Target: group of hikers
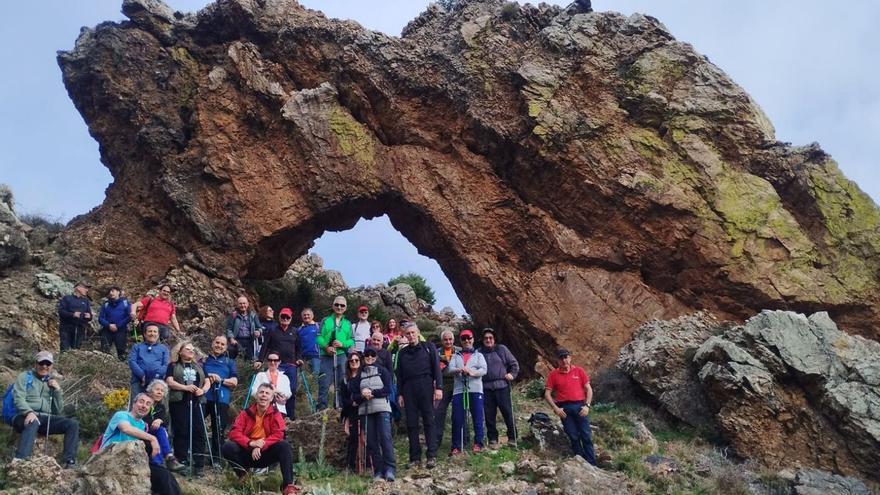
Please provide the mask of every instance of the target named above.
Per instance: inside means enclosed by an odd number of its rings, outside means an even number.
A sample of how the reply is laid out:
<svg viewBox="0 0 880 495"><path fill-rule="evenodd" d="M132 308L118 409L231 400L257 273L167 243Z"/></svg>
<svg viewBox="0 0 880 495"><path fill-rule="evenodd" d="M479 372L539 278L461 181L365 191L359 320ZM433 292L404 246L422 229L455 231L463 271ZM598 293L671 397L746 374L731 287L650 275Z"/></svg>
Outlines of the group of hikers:
<svg viewBox="0 0 880 495"><path fill-rule="evenodd" d="M393 424L404 417L409 445L407 468L422 466L421 422L425 447L424 468L435 467L448 411L452 407L451 457L463 453L470 442L472 452L499 448L498 411L505 424L508 445L519 445L510 389L519 372L519 363L507 347L497 343L493 328L482 329L479 349L472 329L460 330L457 345L452 330L442 331L439 346L425 339L415 322L389 320L385 325L369 318L369 307L359 306L354 323L344 316L348 302L341 296L334 298L330 314L318 323L310 307L300 311L301 323L294 327L292 309L281 308L276 321L271 306L252 311L248 297L240 296L226 319L225 332L213 338L208 356L196 360L196 346L181 334L169 285L161 285L157 293L130 305L118 287L111 287L99 313L103 351L108 352L113 344L120 359L126 359L131 370L130 409L114 413L102 437L95 442L93 453L127 440L144 442L150 461L152 487L156 493L175 493L172 471L200 477L207 461L217 467L223 459L238 476L279 463L282 476L282 494L299 493L294 481L292 449L285 437L286 422L296 418L296 391L301 381L312 412L332 406L338 410L347 439L346 463L353 472L371 474L374 480L395 481L397 466L392 440ZM37 434L64 434L63 463L74 467L79 434L77 420L63 416L63 392L53 368L55 356L47 350L36 353L34 369L21 373L4 398L4 417L21 435L15 457L30 457ZM588 415L593 393L584 370L571 364L571 354L565 349L557 350L558 366L546 379L545 399L562 421L574 452L595 465ZM87 282L77 282L73 293L58 302L61 351L78 348L92 317ZM239 386L237 360L255 371L246 393L243 408L230 427L228 412L233 389ZM138 329L138 341L125 356L130 322ZM307 380L310 375L318 379L317 397L313 397ZM170 351L166 344L173 327L178 341ZM210 441L206 422L211 422Z"/></svg>

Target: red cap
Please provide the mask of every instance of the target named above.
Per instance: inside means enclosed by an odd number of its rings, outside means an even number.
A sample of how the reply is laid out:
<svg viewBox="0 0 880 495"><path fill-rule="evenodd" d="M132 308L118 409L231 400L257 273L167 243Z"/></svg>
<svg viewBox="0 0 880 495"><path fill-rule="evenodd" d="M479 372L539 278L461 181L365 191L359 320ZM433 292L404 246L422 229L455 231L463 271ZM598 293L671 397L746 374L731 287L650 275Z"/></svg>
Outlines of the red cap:
<svg viewBox="0 0 880 495"><path fill-rule="evenodd" d="M369 308L367 306L363 305L362 305L358 308L358 312L363 311L369 311Z"/></svg>
<svg viewBox="0 0 880 495"><path fill-rule="evenodd" d="M291 316L292 318L292 311L290 308L284 307L286 308L282 308L279 313L279 317L283 315Z"/></svg>
<svg viewBox="0 0 880 495"><path fill-rule="evenodd" d="M459 338L466 336L470 336L473 337L473 333L472 331L468 329L465 329L460 332Z"/></svg>

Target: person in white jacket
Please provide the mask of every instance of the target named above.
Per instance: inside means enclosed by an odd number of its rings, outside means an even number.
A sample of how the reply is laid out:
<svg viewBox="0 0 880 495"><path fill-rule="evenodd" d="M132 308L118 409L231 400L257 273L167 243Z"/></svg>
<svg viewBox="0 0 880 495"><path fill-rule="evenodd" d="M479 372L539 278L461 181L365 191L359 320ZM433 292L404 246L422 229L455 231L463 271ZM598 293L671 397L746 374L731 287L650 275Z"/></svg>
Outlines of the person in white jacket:
<svg viewBox="0 0 880 495"><path fill-rule="evenodd" d="M288 377L279 370L280 358L279 354L275 352L271 352L265 357L268 364L268 370L257 374L251 389L251 396L256 398L256 393L259 389L260 385L264 383L269 383L273 385L275 391L274 400L277 410L287 417L286 403L292 394Z"/></svg>
<svg viewBox="0 0 880 495"><path fill-rule="evenodd" d="M464 447L466 409L469 409L474 429L473 445L472 449L475 453L481 451L483 447L484 425L484 403L482 377L487 373L487 364L483 355L475 350L473 334L470 330L465 329L460 333L461 350L455 352L444 372L444 379L450 379L454 380L452 403L452 449L450 455L458 455Z"/></svg>

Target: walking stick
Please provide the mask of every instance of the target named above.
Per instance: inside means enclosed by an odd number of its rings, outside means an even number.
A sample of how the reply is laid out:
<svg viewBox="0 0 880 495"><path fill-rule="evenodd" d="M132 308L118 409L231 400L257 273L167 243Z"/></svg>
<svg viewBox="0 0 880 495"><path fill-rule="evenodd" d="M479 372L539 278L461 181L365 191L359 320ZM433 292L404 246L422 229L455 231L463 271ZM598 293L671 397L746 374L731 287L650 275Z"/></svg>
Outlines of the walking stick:
<svg viewBox="0 0 880 495"><path fill-rule="evenodd" d="M463 412L464 419L464 423L462 431L462 450L466 452L467 451L465 443L465 435L470 433L468 428L468 415L470 411L469 404L469 380L466 375L462 375L463 380L464 384L464 393L462 402L464 411Z"/></svg>
<svg viewBox="0 0 880 495"><path fill-rule="evenodd" d="M510 405L511 411L513 432L514 446L515 450L518 450L518 435L516 421L516 417L513 400L513 392L512 387L513 386L509 385L510 389Z"/></svg>
<svg viewBox="0 0 880 495"><path fill-rule="evenodd" d="M316 407L308 383L305 371L304 369L301 369L300 372L307 399L309 403L312 414L316 411Z"/></svg>
<svg viewBox="0 0 880 495"><path fill-rule="evenodd" d="M337 353L334 347L333 360L333 364L334 386L334 401L335 409L340 409L339 398L338 382L337 363Z"/></svg>
<svg viewBox="0 0 880 495"><path fill-rule="evenodd" d="M250 382L247 392L244 404L244 409L247 409L252 390L253 385L254 385L257 374L258 373L254 373Z"/></svg>
<svg viewBox="0 0 880 495"><path fill-rule="evenodd" d="M54 402L54 389L50 389L50 411L47 417L46 440L44 444L44 455L48 455L48 447L50 431L51 423L52 410L52 406Z"/></svg>
<svg viewBox="0 0 880 495"><path fill-rule="evenodd" d="M223 420L219 417L218 404L220 400L220 386L218 383L217 388L217 399L214 403L214 418L219 425L215 424L212 424L212 428L216 430L217 442L216 446L218 450L218 460L220 456L220 452L222 437L222 435L224 428ZM212 457L212 467L216 467L213 463L213 454Z"/></svg>
<svg viewBox="0 0 880 495"><path fill-rule="evenodd" d="M216 469L216 466L213 455L213 451L211 443L208 439L207 428L206 424L204 420L204 410L201 401L199 401L199 412L202 419L204 435L208 446L209 455L211 460L212 469ZM219 417L215 414L214 419L219 421ZM217 424L213 425L213 429L217 430ZM216 414L216 401L215 403L215 412Z"/></svg>
<svg viewBox="0 0 880 495"><path fill-rule="evenodd" d="M193 433L193 420L192 422L193 409L192 402L193 398L190 396L189 405L189 414L188 421L189 425L188 432L188 448L187 457L190 469L188 474L191 480L194 472L193 451L192 447Z"/></svg>

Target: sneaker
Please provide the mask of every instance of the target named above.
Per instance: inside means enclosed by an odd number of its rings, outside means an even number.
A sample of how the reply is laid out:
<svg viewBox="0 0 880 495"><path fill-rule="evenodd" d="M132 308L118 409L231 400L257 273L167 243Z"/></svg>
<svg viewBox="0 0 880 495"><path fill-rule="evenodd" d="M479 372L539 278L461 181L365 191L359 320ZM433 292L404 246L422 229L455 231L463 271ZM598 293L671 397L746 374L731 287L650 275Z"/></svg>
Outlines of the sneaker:
<svg viewBox="0 0 880 495"><path fill-rule="evenodd" d="M375 474L372 479L373 481L374 482L378 482L383 481L386 479L380 474Z"/></svg>
<svg viewBox="0 0 880 495"><path fill-rule="evenodd" d="M497 440L490 440L489 443L489 449L494 450L496 450L500 448L500 444L499 443Z"/></svg>
<svg viewBox="0 0 880 495"><path fill-rule="evenodd" d="M265 475L269 472L269 468L267 467L263 467L265 468L259 468L254 470L254 475L256 476L260 476Z"/></svg>
<svg viewBox="0 0 880 495"><path fill-rule="evenodd" d="M472 452L475 453L480 453L482 450L482 446L479 444L474 443L472 447Z"/></svg>
<svg viewBox="0 0 880 495"><path fill-rule="evenodd" d="M177 461L177 459L172 455L165 458L166 469L176 473L180 473L186 469L185 465Z"/></svg>
<svg viewBox="0 0 880 495"><path fill-rule="evenodd" d="M410 461L406 464L406 468L409 469L417 469L421 467L421 461L416 460L418 461Z"/></svg>
<svg viewBox="0 0 880 495"><path fill-rule="evenodd" d="M75 459L68 459L64 464L64 469L75 469L76 467L76 463Z"/></svg>
<svg viewBox="0 0 880 495"><path fill-rule="evenodd" d="M282 495L297 495L300 493L300 489L294 485L293 484L289 484L283 488Z"/></svg>
<svg viewBox="0 0 880 495"><path fill-rule="evenodd" d="M396 480L395 475L394 469L390 469L386 471L385 476L385 480L388 482L393 482Z"/></svg>
<svg viewBox="0 0 880 495"><path fill-rule="evenodd" d="M426 462L425 467L428 469L433 469L436 465L436 459L432 458L428 458Z"/></svg>
<svg viewBox="0 0 880 495"><path fill-rule="evenodd" d="M457 448L454 448L450 451L449 456L451 457L456 456L461 454L461 450Z"/></svg>

